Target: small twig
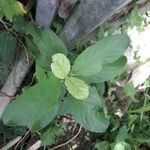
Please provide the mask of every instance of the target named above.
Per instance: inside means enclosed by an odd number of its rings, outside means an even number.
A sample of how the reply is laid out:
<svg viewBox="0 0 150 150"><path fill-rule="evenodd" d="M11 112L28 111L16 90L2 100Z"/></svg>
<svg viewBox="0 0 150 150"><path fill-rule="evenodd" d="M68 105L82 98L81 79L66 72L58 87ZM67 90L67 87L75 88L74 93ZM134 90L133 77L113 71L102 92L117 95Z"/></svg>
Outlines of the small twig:
<svg viewBox="0 0 150 150"><path fill-rule="evenodd" d="M23 137L19 136L18 137L11 141L6 145L2 148L0 150L7 150L11 148L13 146L19 141L21 141L19 140Z"/></svg>
<svg viewBox="0 0 150 150"><path fill-rule="evenodd" d="M16 150L19 145L27 138L30 132L29 130L22 138L21 140L20 138L20 140L16 145L14 149L15 150Z"/></svg>
<svg viewBox="0 0 150 150"><path fill-rule="evenodd" d="M54 150L67 145L75 139L80 133L82 129L82 127L81 125L76 135L72 138L66 142L58 145L52 148L50 148L50 150Z"/></svg>
<svg viewBox="0 0 150 150"><path fill-rule="evenodd" d="M73 128L73 133L74 133L78 123L75 123L75 124Z"/></svg>
<svg viewBox="0 0 150 150"><path fill-rule="evenodd" d="M11 32L12 32L11 29L10 30L6 24L6 22L4 22L4 21L0 19L0 21L6 29L7 30ZM9 23L9 25L10 25L10 24Z"/></svg>
<svg viewBox="0 0 150 150"><path fill-rule="evenodd" d="M58 145L54 147L49 149L50 150L54 150L58 148L62 147L69 144L71 142L79 135L82 129L82 127L81 125L76 135L72 138L66 142ZM42 146L41 141L42 140L38 140L37 142L27 149L28 150L36 150Z"/></svg>

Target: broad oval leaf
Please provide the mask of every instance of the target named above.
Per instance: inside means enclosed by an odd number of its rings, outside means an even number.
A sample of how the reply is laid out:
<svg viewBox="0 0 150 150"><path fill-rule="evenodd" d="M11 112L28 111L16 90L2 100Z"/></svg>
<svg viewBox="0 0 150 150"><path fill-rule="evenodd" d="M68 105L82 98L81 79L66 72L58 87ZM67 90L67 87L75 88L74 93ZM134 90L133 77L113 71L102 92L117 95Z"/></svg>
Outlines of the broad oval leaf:
<svg viewBox="0 0 150 150"><path fill-rule="evenodd" d="M127 59L125 56L123 56L113 63L105 64L102 66L102 70L98 73L89 77L79 77L81 78L88 82L89 83L97 82L101 82L106 81L112 79L120 74L121 74L124 69L126 65Z"/></svg>
<svg viewBox="0 0 150 150"><path fill-rule="evenodd" d="M128 48L130 40L129 39L127 35L121 34L117 34L119 35L113 35L105 37L101 40L97 42L93 45L89 47L78 56L74 63L72 67L72 73L81 75L82 76L90 76L100 72L101 68L101 64L111 63L114 62L122 56L127 48Z"/></svg>
<svg viewBox="0 0 150 150"><path fill-rule="evenodd" d="M78 101L72 97L71 96L67 97L67 100L61 103L59 110L59 115L67 114L71 114L77 122L83 126L83 127L92 132L98 132L96 133L103 132L108 128L109 122L107 118L105 116L103 112L104 104L103 106L104 101L103 100L98 94L96 88L93 87L91 88L90 89L88 98L83 101ZM100 109L97 108L99 108L103 111L97 111Z"/></svg>
<svg viewBox="0 0 150 150"><path fill-rule="evenodd" d="M57 113L59 108L59 98L61 91L61 87L58 81L55 77L51 75L49 79L45 79L39 83L35 85L24 90L24 91L21 95L17 97L17 99L10 104L8 106L4 112L2 119L4 124L16 126L26 126L30 129L34 131L40 130L46 126L53 120Z"/></svg>
<svg viewBox="0 0 150 150"><path fill-rule="evenodd" d="M82 100L86 99L88 97L89 93L89 88L87 84L82 80L77 78L71 77L67 77L65 80L65 85L67 88L67 89L72 96L77 99Z"/></svg>
<svg viewBox="0 0 150 150"><path fill-rule="evenodd" d="M38 81L39 82L44 80L45 78L46 80L46 75L45 70L43 70L37 63L36 65L36 70L35 75Z"/></svg>
<svg viewBox="0 0 150 150"><path fill-rule="evenodd" d="M86 76L90 76L95 74L99 72L102 68L101 60L100 60L98 56L97 58L97 54L93 54L93 52L92 51L88 51L88 52L87 54L85 50L81 55L78 56L74 63L72 67L72 73L76 75Z"/></svg>
<svg viewBox="0 0 150 150"><path fill-rule="evenodd" d="M57 78L62 79L63 79L69 74L70 70L70 63L68 59L64 54L59 53L54 55L53 54L52 59L53 63L51 65L51 69L53 73Z"/></svg>
<svg viewBox="0 0 150 150"><path fill-rule="evenodd" d="M52 30L45 28L39 28L35 26L32 22L27 23L29 24L26 23L26 29L23 29L24 33L26 30L26 34L30 33L32 35L33 39L34 40L30 40L30 39L26 37L26 39L27 49L29 50L36 60L36 61L42 68L46 70L50 70L51 69L50 66L52 62L52 56L57 53L62 53L67 54L67 50L65 46L61 40Z"/></svg>

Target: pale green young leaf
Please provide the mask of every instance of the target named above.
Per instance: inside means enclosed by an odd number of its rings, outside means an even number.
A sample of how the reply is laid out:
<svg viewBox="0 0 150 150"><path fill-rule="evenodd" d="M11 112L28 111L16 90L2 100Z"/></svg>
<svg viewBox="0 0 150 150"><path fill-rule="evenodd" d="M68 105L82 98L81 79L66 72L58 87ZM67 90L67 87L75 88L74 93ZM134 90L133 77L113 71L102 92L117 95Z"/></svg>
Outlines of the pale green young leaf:
<svg viewBox="0 0 150 150"><path fill-rule="evenodd" d="M41 129L45 127L53 120L57 113L59 108L59 97L61 93L61 87L56 77L50 75L49 79L42 80L41 82L35 85L24 90L22 94L17 97L15 101L14 101L10 104L8 106L4 112L2 117L3 123L8 125L15 126L26 126L30 129L34 131L40 130Z"/></svg>
<svg viewBox="0 0 150 150"><path fill-rule="evenodd" d="M87 84L82 80L77 78L71 77L67 77L65 80L65 85L67 88L67 89L72 96L77 99L82 100L86 99L88 97L89 93L89 88Z"/></svg>
<svg viewBox="0 0 150 150"><path fill-rule="evenodd" d="M52 56L52 61L53 63L51 65L51 69L53 73L57 78L62 79L63 79L69 74L71 66L70 67L70 63L68 59L64 54L59 53Z"/></svg>

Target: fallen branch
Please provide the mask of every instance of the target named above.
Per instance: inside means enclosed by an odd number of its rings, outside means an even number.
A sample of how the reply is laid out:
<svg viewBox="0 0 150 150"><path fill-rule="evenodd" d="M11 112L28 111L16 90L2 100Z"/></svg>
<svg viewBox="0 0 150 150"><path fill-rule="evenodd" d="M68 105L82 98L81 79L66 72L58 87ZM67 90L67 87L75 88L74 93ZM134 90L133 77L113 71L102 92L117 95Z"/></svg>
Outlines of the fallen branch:
<svg viewBox="0 0 150 150"><path fill-rule="evenodd" d="M28 72L32 64L32 61L30 62L27 61L27 57L25 55L21 55L19 59L16 63L8 77L3 86L0 92L0 118L2 117L3 111L4 111L6 107L14 97L14 96L18 90L20 86L24 79L24 78Z"/></svg>
<svg viewBox="0 0 150 150"><path fill-rule="evenodd" d="M7 150L11 148L13 146L19 141L21 141L19 140L23 137L19 136L18 137L11 141L6 145L2 148L0 150Z"/></svg>

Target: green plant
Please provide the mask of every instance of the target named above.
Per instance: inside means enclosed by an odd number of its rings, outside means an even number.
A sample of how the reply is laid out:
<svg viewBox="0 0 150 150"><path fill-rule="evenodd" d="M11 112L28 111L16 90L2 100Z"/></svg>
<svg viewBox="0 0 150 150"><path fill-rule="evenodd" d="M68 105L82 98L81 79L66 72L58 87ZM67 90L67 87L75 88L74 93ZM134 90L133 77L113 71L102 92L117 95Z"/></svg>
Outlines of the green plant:
<svg viewBox="0 0 150 150"><path fill-rule="evenodd" d="M34 21L27 21L31 19L29 15L27 20L21 16L13 16L21 14L16 0L11 1L16 3L12 6L11 13L7 13L3 10L7 5L8 1L1 1L0 6L2 11L1 16L5 16L13 24L10 24L12 30L7 29L7 31L0 33L0 36L6 35L10 42L4 40L3 45L7 46L6 51L11 44L12 55L11 56L4 54L6 59L2 61L6 65L10 65L15 55L16 42L26 49L35 61L36 63L36 70L35 74L37 81L34 85L26 87L23 89L21 94L17 96L16 100L14 101L8 106L3 114L2 119L3 123L9 126L26 126L34 132L37 131L45 131L45 136L48 131L44 129L51 130L50 124L54 121L56 117L66 114L71 114L77 122L90 131L97 132L97 133L106 131L109 125L109 119L105 112L106 108L104 102L103 97L96 85L113 78L120 74L123 70L126 64L126 57L123 55L129 45L130 41L127 35L123 34L111 35L104 37L97 41L92 45L88 47L80 54L76 53L75 61L67 58L69 52L59 37L51 30L47 28L41 28L37 27ZM45 139L43 135L41 139ZM63 131L57 131L61 133ZM46 144L48 142L42 142ZM10 61L5 61L7 59Z"/></svg>
<svg viewBox="0 0 150 150"><path fill-rule="evenodd" d="M106 74L112 69L116 67L111 64L123 61L125 66L124 57L120 58L128 46L130 41L126 35L121 34L107 37L97 42L93 45L89 47L79 55L75 61L70 72L70 68L69 60L62 54L52 55L51 59L53 62L51 65L52 71L54 75L49 71L44 70L40 68L36 70L36 75L38 80L37 84L33 86L23 90L23 93L13 102L9 105L3 115L3 123L10 125L19 125L28 126L31 130L36 131L41 129L47 126L54 118L59 113L59 115L66 113L72 114L76 120L78 122L86 128L91 131L97 132L101 132L106 130L109 124L108 120L103 112L104 104L103 100L99 94L94 86L92 86L87 82L87 78L90 83L105 81L104 76L101 80L102 73L105 72ZM43 59L44 51L49 47L45 44L41 42L44 42L39 40L38 41L39 46L43 46L43 51L41 52L41 56L37 57L39 64L44 61L48 64L49 60L46 62L47 59ZM65 96L61 96L61 88L65 88L63 83L60 79L65 79L65 85L70 93L66 92ZM49 31L44 29L42 34L49 34L51 35ZM108 53L113 50L113 56ZM109 73L110 78L115 76ZM55 42L54 37L50 42ZM68 77L69 71L71 76L75 77ZM62 103L61 99L66 99ZM120 73L120 69L114 71L117 71ZM54 48L58 46L54 44ZM59 48L62 50L64 46ZM53 52L49 50L49 54ZM42 57L42 61L40 61L40 57ZM76 77L81 78L81 79L74 78ZM81 101L77 99L84 99ZM121 65L118 63L118 67ZM37 55L37 52L34 54ZM47 72L47 74L44 73Z"/></svg>

